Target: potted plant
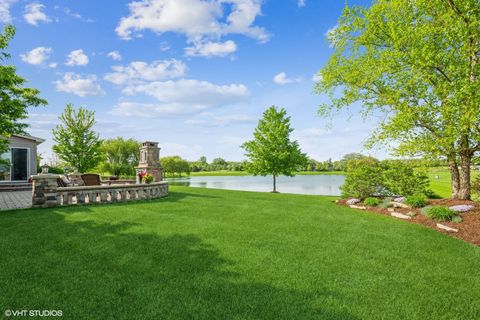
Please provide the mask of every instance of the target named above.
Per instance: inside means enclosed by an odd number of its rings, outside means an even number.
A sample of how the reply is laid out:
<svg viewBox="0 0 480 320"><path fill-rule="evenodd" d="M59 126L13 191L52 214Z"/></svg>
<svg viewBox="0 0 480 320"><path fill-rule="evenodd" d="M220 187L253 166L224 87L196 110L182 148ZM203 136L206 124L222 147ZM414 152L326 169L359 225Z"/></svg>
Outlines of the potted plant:
<svg viewBox="0 0 480 320"><path fill-rule="evenodd" d="M153 182L154 178L153 175L147 173L144 177L145 178L143 178L146 184L151 184L149 183Z"/></svg>

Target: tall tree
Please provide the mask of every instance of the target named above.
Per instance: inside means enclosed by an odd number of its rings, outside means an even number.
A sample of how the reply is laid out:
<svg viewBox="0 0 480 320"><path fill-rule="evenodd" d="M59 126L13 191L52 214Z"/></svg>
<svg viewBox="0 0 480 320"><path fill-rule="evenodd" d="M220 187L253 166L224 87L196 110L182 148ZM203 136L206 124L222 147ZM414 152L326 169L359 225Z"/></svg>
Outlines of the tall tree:
<svg viewBox="0 0 480 320"><path fill-rule="evenodd" d="M360 112L366 117L374 115L380 119L378 127L369 140L367 146L396 142L395 154L405 156L423 156L427 158L447 158L452 178L452 198L470 199L470 166L472 157L480 150L480 87L478 78L480 50L480 4L478 0L377 0L369 7L346 7L337 27L328 34L334 51L327 64L320 72L321 77L316 86L316 92L330 94L332 104L320 106L320 113L325 115L361 102Z"/></svg>
<svg viewBox="0 0 480 320"><path fill-rule="evenodd" d="M70 165L78 168L79 172L84 173L96 167L102 158L102 154L100 149L101 143L99 136L93 129L95 123L94 112L81 107L75 110L71 104L67 104L66 108L59 118L61 122L53 131L53 139L56 143L53 147L53 151L58 155L60 159Z"/></svg>
<svg viewBox="0 0 480 320"><path fill-rule="evenodd" d="M290 117L287 117L286 110L282 108L279 110L274 106L272 106L263 113L263 117L259 122L253 133L255 139L245 142L242 146L246 151L246 155L250 161L247 170L255 175L260 175L264 176L269 175L273 175L273 192L277 192L276 187L276 177L280 175L293 176L295 171L300 167L305 165L307 161L306 155L301 152L297 141L290 141L290 135L293 130L290 125Z"/></svg>
<svg viewBox="0 0 480 320"><path fill-rule="evenodd" d="M39 98L39 91L36 89L22 87L27 81L16 74L16 67L6 64L6 60L10 58L10 54L5 51L15 34L15 28L8 24L0 35L0 154L4 153L8 148L8 142L5 138L9 138L12 134L22 134L27 125L19 121L28 118L27 108L31 107L35 107L48 104L46 100Z"/></svg>
<svg viewBox="0 0 480 320"><path fill-rule="evenodd" d="M100 166L101 169L117 176L122 175L135 175L135 166L137 166L139 162L139 158L140 154L139 150L141 143L133 139L125 139L121 137L103 140L100 149L102 154L104 154L104 158Z"/></svg>

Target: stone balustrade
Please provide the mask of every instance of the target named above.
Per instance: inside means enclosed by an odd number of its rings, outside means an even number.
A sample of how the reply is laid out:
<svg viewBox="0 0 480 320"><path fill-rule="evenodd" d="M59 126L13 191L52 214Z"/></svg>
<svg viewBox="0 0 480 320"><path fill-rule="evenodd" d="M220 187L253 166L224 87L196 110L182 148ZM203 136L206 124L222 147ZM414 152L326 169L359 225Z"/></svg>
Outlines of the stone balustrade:
<svg viewBox="0 0 480 320"><path fill-rule="evenodd" d="M43 174L32 177L33 183L33 207L52 207L78 204L111 203L160 198L168 195L168 183L163 181L161 182L154 182L150 184L119 184L91 186L58 187L57 182L57 175L49 174Z"/></svg>

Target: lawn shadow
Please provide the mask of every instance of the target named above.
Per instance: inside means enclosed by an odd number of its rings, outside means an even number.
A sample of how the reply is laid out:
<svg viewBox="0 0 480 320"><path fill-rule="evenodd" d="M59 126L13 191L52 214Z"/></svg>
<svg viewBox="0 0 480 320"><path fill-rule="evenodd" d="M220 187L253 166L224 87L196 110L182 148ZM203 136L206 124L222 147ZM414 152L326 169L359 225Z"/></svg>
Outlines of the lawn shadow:
<svg viewBox="0 0 480 320"><path fill-rule="evenodd" d="M316 292L304 292L249 280L248 276L235 271L235 263L224 258L219 250L192 234L174 234L164 235L142 232L137 223L99 223L95 221L66 221L65 210L51 211L43 231L39 233L33 224L23 224L4 236L0 242L0 253L4 259L0 260L0 284L5 289L0 296L0 307L4 309L51 309L62 310L65 319L268 319L356 319L349 314L318 306L314 303L324 296L340 299L336 294L320 287Z"/></svg>

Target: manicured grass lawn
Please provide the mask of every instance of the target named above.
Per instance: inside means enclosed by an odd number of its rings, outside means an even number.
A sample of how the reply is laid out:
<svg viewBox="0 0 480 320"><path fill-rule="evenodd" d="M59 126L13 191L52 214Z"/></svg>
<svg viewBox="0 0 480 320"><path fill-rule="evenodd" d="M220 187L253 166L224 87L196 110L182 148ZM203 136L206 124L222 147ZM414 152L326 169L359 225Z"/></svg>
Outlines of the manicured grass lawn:
<svg viewBox="0 0 480 320"><path fill-rule="evenodd" d="M0 213L0 314L6 309L63 309L64 319L369 319L478 319L480 315L480 248L471 245L426 228L387 217L335 205L329 197L243 192L173 186L169 198L147 202L21 211Z"/></svg>
<svg viewBox="0 0 480 320"><path fill-rule="evenodd" d="M443 198L449 198L451 195L451 177L450 173L447 168L440 167L436 168L430 168L428 175L430 179L430 188L438 195ZM473 180L480 172L472 170L471 174Z"/></svg>

